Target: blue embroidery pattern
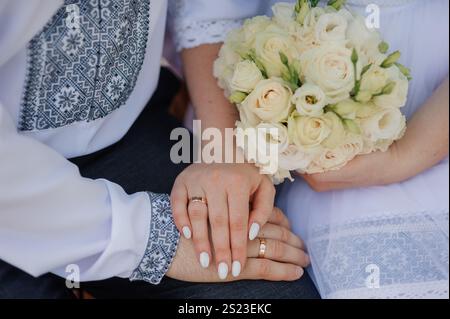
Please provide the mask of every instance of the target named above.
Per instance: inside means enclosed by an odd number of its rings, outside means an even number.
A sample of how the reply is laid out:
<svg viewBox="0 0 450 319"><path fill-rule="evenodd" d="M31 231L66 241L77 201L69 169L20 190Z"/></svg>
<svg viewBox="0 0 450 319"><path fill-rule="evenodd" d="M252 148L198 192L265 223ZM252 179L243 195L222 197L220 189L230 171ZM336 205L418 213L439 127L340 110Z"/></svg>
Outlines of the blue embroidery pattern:
<svg viewBox="0 0 450 319"><path fill-rule="evenodd" d="M428 213L416 213L405 216L388 216L384 218L370 219L352 222L331 228L327 226L315 230L308 241L309 249L315 265L314 273L321 284L321 294L325 297L337 292L343 292L354 289L366 288L366 280L369 274L366 267L371 264L379 266L380 286L419 284L430 282L448 281L449 254L448 211L443 211L432 215Z"/></svg>
<svg viewBox="0 0 450 319"><path fill-rule="evenodd" d="M131 281L142 280L146 281L152 284L158 285L168 270L176 253L180 235L174 223L171 209L169 196L165 194L157 194L148 192L150 198L152 210L151 217L150 234L147 247L143 258L136 270L135 269L130 278Z"/></svg>
<svg viewBox="0 0 450 319"><path fill-rule="evenodd" d="M149 20L150 0L66 0L64 6L60 8L45 28L29 42L29 65L19 126L19 130L26 131L41 130L61 127L77 122L89 122L104 117L125 103L134 88L145 57L149 28ZM77 27L72 27L68 22L68 6L75 6L79 14Z"/></svg>

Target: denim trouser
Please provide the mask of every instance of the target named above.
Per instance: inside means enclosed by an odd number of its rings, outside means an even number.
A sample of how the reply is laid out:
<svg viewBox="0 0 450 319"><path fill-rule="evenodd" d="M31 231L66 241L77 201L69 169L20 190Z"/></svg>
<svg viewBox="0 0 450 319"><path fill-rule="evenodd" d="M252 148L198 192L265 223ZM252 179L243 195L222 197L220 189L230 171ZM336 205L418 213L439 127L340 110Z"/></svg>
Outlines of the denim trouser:
<svg viewBox="0 0 450 319"><path fill-rule="evenodd" d="M172 129L181 125L168 114L166 108L179 85L177 79L163 68L158 89L147 107L123 139L117 143L99 152L71 160L79 167L82 176L90 178L105 178L120 185L129 193L147 190L158 193L170 193L172 185L176 177L187 165L176 165L172 163L169 156L172 143L169 138ZM145 282L131 282L126 279L115 278L101 281L81 284L81 288L91 293L97 298L248 298L256 299L283 298L318 298L318 294L311 280L306 274L302 279L293 283L279 282L249 281L221 284L194 284L165 278L160 285L154 286ZM73 298L72 292L65 288L65 280L50 274L35 278L5 263L0 260L0 298Z"/></svg>

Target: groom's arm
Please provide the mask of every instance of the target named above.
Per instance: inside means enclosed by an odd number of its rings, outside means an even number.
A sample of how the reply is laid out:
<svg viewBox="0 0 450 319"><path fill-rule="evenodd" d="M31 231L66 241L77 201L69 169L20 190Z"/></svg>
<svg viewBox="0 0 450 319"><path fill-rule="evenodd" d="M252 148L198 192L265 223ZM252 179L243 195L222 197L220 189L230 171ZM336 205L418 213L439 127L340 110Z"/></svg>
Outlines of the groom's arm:
<svg viewBox="0 0 450 319"><path fill-rule="evenodd" d="M92 180L81 177L78 168L46 145L18 133L12 119L0 101L0 259L35 276L49 272L53 272L61 276L66 276L66 266L74 264L79 267L81 281L100 280L116 276L126 278L145 280L155 284L159 282L169 267L176 250L179 236L172 219L168 196L142 192L129 196L120 186L105 180Z"/></svg>

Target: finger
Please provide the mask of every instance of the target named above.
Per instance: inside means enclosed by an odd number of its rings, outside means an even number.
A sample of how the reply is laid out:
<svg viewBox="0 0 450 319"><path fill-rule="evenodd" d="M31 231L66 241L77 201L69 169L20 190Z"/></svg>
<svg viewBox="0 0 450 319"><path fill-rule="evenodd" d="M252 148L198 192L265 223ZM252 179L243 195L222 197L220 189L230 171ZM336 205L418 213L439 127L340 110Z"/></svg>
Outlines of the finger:
<svg viewBox="0 0 450 319"><path fill-rule="evenodd" d="M269 222L262 228L259 235L261 238L278 240L283 242L298 249L305 250L305 246L303 241L297 236L288 229L287 228L276 225Z"/></svg>
<svg viewBox="0 0 450 319"><path fill-rule="evenodd" d="M264 257L265 259L269 259L275 261L293 264L302 267L307 267L309 264L309 258L306 253L302 250L289 245L278 240L266 239L266 249ZM260 240L256 240L251 242L248 246L249 251L248 252L249 257L254 258L258 257L260 249Z"/></svg>
<svg viewBox="0 0 450 319"><path fill-rule="evenodd" d="M225 280L231 267L231 253L230 244L229 225L228 206L226 192L221 190L217 189L211 189L207 192L209 219L211 230L211 234L214 250L214 252L219 278Z"/></svg>
<svg viewBox="0 0 450 319"><path fill-rule="evenodd" d="M208 213L207 204L200 202L196 202L190 201L188 208L188 212L190 220L192 227L193 236L193 240L196 252L200 263L203 268L208 268L209 266L212 254L211 253L211 248L209 239L208 228ZM194 186L189 188L189 198L196 197L205 197L204 192L201 188Z"/></svg>
<svg viewBox="0 0 450 319"><path fill-rule="evenodd" d="M186 187L183 182L179 179L177 179L172 189L171 196L171 206L175 224L178 229L183 235L187 239L191 239L192 235L192 227L189 219L187 207L188 205L188 196L187 192Z"/></svg>
<svg viewBox="0 0 450 319"><path fill-rule="evenodd" d="M269 222L273 224L279 225L286 228L291 229L290 223L288 219L284 213L279 208L275 207L274 206L273 211L268 221Z"/></svg>
<svg viewBox="0 0 450 319"><path fill-rule="evenodd" d="M245 263L247 258L247 235L249 212L249 191L239 190L235 188L228 191L228 198L229 218L230 232L232 255L232 275L237 278L240 274L241 270L245 267Z"/></svg>
<svg viewBox="0 0 450 319"><path fill-rule="evenodd" d="M261 227L266 223L272 214L274 205L275 189L271 182L270 182L268 178L263 178L253 198L253 208L250 214L250 220L249 239L253 240L257 237Z"/></svg>
<svg viewBox="0 0 450 319"><path fill-rule="evenodd" d="M303 275L304 271L301 267L291 264L281 263L267 259L251 258L247 260L247 265L242 274L242 279L255 280L283 281L294 281L300 279Z"/></svg>

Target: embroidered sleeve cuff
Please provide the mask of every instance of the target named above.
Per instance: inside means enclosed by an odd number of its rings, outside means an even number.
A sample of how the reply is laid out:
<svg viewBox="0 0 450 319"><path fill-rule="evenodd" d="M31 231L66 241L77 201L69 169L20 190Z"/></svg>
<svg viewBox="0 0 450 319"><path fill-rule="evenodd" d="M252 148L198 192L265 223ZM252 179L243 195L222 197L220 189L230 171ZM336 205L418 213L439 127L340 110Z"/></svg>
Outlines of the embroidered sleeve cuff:
<svg viewBox="0 0 450 319"><path fill-rule="evenodd" d="M180 236L173 220L169 196L165 194L156 194L148 192L151 203L151 218L148 244L142 260L130 277L131 281L143 280L155 285L159 284L169 268L176 253Z"/></svg>

